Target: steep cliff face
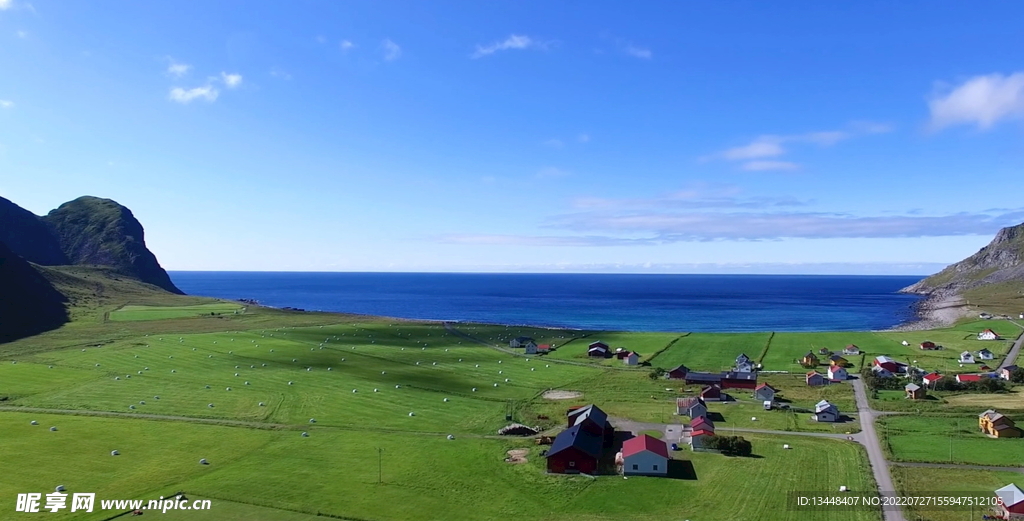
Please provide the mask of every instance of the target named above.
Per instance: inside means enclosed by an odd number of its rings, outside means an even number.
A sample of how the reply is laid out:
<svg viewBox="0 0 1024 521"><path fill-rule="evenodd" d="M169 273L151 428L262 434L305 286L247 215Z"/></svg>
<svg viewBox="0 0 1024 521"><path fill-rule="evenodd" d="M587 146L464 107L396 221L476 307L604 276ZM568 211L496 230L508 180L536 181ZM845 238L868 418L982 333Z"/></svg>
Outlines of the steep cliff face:
<svg viewBox="0 0 1024 521"><path fill-rule="evenodd" d="M172 282L153 254L145 245L143 227L129 209L112 200L86 196L63 204L40 220L53 229L64 256L73 264L80 264L110 266L120 272L174 293L183 294Z"/></svg>
<svg viewBox="0 0 1024 521"><path fill-rule="evenodd" d="M52 286L50 282L39 273L27 262L14 252L5 244L0 241L0 343L56 328L68 320L68 314L65 307L66 298Z"/></svg>
<svg viewBox="0 0 1024 521"><path fill-rule="evenodd" d="M30 262L42 265L62 265L70 263L61 248L53 229L45 223L36 215L4 198L0 197L0 242L4 242L8 249Z"/></svg>
<svg viewBox="0 0 1024 521"><path fill-rule="evenodd" d="M1024 280L1024 224L1001 229L990 243L973 255L944 269L940 272L902 290L903 292L923 294L958 294L977 287L1014 280Z"/></svg>

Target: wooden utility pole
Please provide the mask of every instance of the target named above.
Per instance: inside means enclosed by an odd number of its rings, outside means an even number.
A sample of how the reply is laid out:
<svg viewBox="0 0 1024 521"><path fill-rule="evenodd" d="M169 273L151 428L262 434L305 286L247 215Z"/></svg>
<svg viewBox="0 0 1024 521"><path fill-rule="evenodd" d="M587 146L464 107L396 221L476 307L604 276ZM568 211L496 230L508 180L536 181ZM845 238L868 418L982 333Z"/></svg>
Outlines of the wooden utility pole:
<svg viewBox="0 0 1024 521"><path fill-rule="evenodd" d="M378 484L382 484L382 455L383 449L378 447L377 449L378 453Z"/></svg>

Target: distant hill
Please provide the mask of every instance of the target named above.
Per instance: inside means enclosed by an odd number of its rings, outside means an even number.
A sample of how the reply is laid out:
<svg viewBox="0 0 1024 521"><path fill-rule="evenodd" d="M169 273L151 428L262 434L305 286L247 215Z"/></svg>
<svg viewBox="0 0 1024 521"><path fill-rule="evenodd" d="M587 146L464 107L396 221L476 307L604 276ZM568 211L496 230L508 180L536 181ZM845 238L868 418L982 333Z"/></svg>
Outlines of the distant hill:
<svg viewBox="0 0 1024 521"><path fill-rule="evenodd" d="M962 297L974 304L993 305L1000 309L1014 311L1024 303L1024 224L1001 229L990 243L968 258L949 266L937 273L901 290L901 292L928 295L932 300Z"/></svg>
<svg viewBox="0 0 1024 521"><path fill-rule="evenodd" d="M62 294L41 274L31 265L21 257L13 252L6 244L0 242L0 343L35 334L58 327L68 320L68 313L65 307L66 297Z"/></svg>
<svg viewBox="0 0 1024 521"><path fill-rule="evenodd" d="M86 196L64 204L43 217L37 216L6 199L0 198L0 239L11 251L29 262L45 266L76 265L92 265L109 267L124 275L130 276L173 293L183 294L173 283L154 255L145 245L143 227L129 209L112 200Z"/></svg>
<svg viewBox="0 0 1024 521"><path fill-rule="evenodd" d="M94 265L111 267L120 272L174 293L183 294L173 283L154 255L145 245L143 227L129 209L112 200L85 196L63 204L41 219L54 229L65 256L75 265Z"/></svg>

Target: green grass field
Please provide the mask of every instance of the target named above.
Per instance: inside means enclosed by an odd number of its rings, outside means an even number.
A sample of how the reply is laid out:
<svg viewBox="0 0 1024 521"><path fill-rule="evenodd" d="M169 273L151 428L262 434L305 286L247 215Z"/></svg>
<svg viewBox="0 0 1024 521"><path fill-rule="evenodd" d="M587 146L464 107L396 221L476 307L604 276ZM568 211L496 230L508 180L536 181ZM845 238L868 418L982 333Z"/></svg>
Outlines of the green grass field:
<svg viewBox="0 0 1024 521"><path fill-rule="evenodd" d="M770 333L692 333L681 338L670 347L650 361L653 366L670 369L682 364L693 370L720 371L727 370L733 366L738 355L744 353L755 362L760 358L771 335Z"/></svg>
<svg viewBox="0 0 1024 521"><path fill-rule="evenodd" d="M951 492L970 493L979 497L987 497L997 489L1013 482L1024 487L1024 475L1014 472L989 471L964 469L926 468L903 467L893 466L891 470L894 483L901 494L908 496L922 496L932 492ZM952 510L918 509L911 506L903 508L906 519L925 519L935 521L969 521L982 519L982 515L993 515L989 509L982 507L971 509Z"/></svg>
<svg viewBox="0 0 1024 521"><path fill-rule="evenodd" d="M220 303L203 304L187 306L158 306L128 305L110 313L108 318L113 321L128 321L155 320L201 316L213 316L227 314L235 314L243 310L243 306L236 303L224 302Z"/></svg>
<svg viewBox="0 0 1024 521"><path fill-rule="evenodd" d="M893 461L917 462L958 463L997 466L1024 466L1024 438L991 439L979 432L976 415L955 417L899 415L884 417L878 421L878 432L882 439L883 446L889 450Z"/></svg>

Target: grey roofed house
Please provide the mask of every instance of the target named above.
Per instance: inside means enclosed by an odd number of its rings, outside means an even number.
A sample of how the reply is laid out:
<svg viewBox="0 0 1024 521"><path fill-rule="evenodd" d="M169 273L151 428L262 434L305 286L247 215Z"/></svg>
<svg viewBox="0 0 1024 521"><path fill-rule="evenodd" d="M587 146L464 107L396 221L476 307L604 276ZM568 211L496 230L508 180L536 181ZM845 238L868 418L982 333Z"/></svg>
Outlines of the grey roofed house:
<svg viewBox="0 0 1024 521"><path fill-rule="evenodd" d="M774 401L776 390L768 384L762 384L755 388L754 394L754 398L760 401Z"/></svg>
<svg viewBox="0 0 1024 521"><path fill-rule="evenodd" d="M524 347L529 343L535 343L533 339L529 337L521 336L510 340L509 344L511 348L515 348Z"/></svg>
<svg viewBox="0 0 1024 521"><path fill-rule="evenodd" d="M600 429L604 429L608 425L607 414L595 405L592 404L573 410L567 413L568 423L569 426L575 426L580 425L586 422L591 422Z"/></svg>
<svg viewBox="0 0 1024 521"><path fill-rule="evenodd" d="M703 416L707 416L708 411L705 402L699 397L686 397L677 399L677 414L695 418Z"/></svg>
<svg viewBox="0 0 1024 521"><path fill-rule="evenodd" d="M749 362L744 362L742 363L737 363L734 368L734 372L745 373L751 373L754 369L753 365Z"/></svg>
<svg viewBox="0 0 1024 521"><path fill-rule="evenodd" d="M745 354L739 354L734 362L738 365L741 364L750 363L751 361L749 357Z"/></svg>
<svg viewBox="0 0 1024 521"><path fill-rule="evenodd" d="M559 433L546 453L547 458L571 447L579 450L584 453L597 458L601 456L603 444L603 438L600 436L590 435L585 431L581 429L581 425L576 425Z"/></svg>
<svg viewBox="0 0 1024 521"><path fill-rule="evenodd" d="M910 383L905 386L905 390L913 392L918 390L922 388L918 385L913 383Z"/></svg>
<svg viewBox="0 0 1024 521"><path fill-rule="evenodd" d="M839 412L837 407L826 400L822 400L815 405L815 410L814 419L818 421L836 422L839 418Z"/></svg>

